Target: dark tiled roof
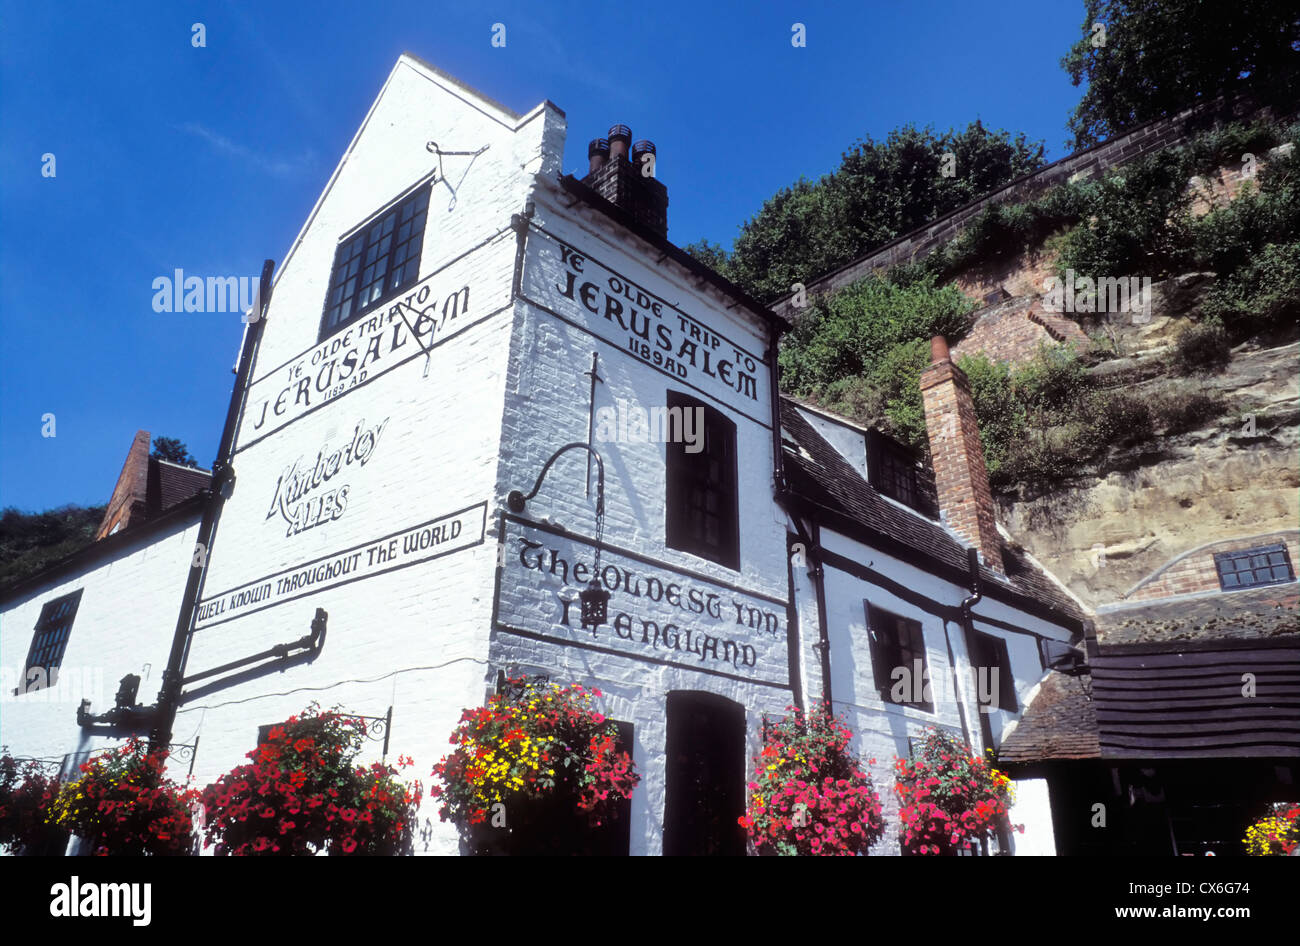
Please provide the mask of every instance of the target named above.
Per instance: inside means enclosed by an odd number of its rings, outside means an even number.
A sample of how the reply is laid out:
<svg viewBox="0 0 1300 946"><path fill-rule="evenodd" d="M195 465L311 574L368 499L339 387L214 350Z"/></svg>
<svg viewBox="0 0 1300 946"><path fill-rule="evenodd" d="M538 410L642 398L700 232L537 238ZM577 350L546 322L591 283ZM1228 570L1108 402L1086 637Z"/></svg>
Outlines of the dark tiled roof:
<svg viewBox="0 0 1300 946"><path fill-rule="evenodd" d="M1292 583L1218 594L1142 602L1098 611L1097 620L1098 639L1103 645L1179 641L1265 638L1300 633L1300 584Z"/></svg>
<svg viewBox="0 0 1300 946"><path fill-rule="evenodd" d="M1037 693L1025 709L1015 728L1005 737L996 755L1002 763L1029 763L1049 760L1097 758L1100 754L1096 715L1092 694L1091 680L1088 675L1072 676L1050 670L1041 682Z"/></svg>
<svg viewBox="0 0 1300 946"><path fill-rule="evenodd" d="M1101 751L1106 758L1182 758L1239 756L1300 756L1300 635L1264 641L1208 641L1178 645L1137 645L1104 647L1090 660Z"/></svg>
<svg viewBox="0 0 1300 946"><path fill-rule="evenodd" d="M781 419L783 430L794 442L784 442L784 467L789 486L796 495L823 508L842 514L863 527L964 575L967 568L966 546L939 524L887 501L811 426L791 400L781 398ZM1004 542L1002 552L1011 592L1031 599L1078 623L1086 618L1078 606L1039 569L1029 562L1023 552ZM982 568L985 593L998 598L998 591L1008 587L993 570Z"/></svg>
<svg viewBox="0 0 1300 946"><path fill-rule="evenodd" d="M198 493L209 488L211 481L211 472L188 467L151 457L149 465L149 476L146 506L149 515L157 515Z"/></svg>

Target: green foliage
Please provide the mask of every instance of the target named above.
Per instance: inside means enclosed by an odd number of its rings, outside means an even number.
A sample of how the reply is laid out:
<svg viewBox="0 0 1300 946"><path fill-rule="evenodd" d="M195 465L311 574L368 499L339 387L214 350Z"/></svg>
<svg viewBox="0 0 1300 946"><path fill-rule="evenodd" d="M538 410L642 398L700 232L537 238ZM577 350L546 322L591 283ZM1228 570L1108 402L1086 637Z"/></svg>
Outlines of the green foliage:
<svg viewBox="0 0 1300 946"><path fill-rule="evenodd" d="M1177 149L1146 156L1098 179L1074 185L1086 217L1062 240L1057 267L1062 274L1071 269L1076 275L1092 277L1149 276L1153 278L1184 270L1190 258L1190 197L1186 192L1190 160L1187 151Z"/></svg>
<svg viewBox="0 0 1300 946"><path fill-rule="evenodd" d="M1286 327L1293 329L1300 318L1300 241L1283 244L1268 244L1236 271L1213 287L1202 302L1202 313L1223 323L1231 338L1238 339L1252 336L1268 329Z"/></svg>
<svg viewBox="0 0 1300 946"><path fill-rule="evenodd" d="M1023 439L1027 423L1026 402L1015 396L1012 371L1007 364L993 361L982 355L960 357L957 364L966 374L971 383L972 399L979 425L987 466L991 481L1000 477L1014 445Z"/></svg>
<svg viewBox="0 0 1300 946"><path fill-rule="evenodd" d="M894 130L883 143L864 138L844 153L839 169L815 182L802 179L768 199L755 217L744 223L729 256L706 241L691 245L690 251L760 300L768 301L786 295L794 283L808 283L882 244L1044 165L1043 146L1003 131L989 131L976 121L962 131L951 130L940 134L910 125ZM952 176L943 175L945 154L953 155Z"/></svg>
<svg viewBox="0 0 1300 946"><path fill-rule="evenodd" d="M826 385L854 375L870 376L879 364L895 347L941 334L953 340L965 334L969 327L969 314L974 304L953 287L937 287L928 278L906 287L874 275L857 282L828 298L821 298L801 314L794 329L787 336L781 350L780 361L786 389L796 394L809 394Z"/></svg>
<svg viewBox="0 0 1300 946"><path fill-rule="evenodd" d="M1300 71L1295 50L1300 42L1300 24L1292 5L1274 0L1235 0L1231 3L1208 3L1201 0L1085 0L1081 37L1060 62L1076 87L1086 82L1087 88L1068 121L1075 149L1086 147L1142 122L1176 112L1196 102L1245 91L1265 102L1293 105L1300 92ZM1094 24L1105 24L1105 45L1094 45Z"/></svg>
<svg viewBox="0 0 1300 946"><path fill-rule="evenodd" d="M198 462L190 454L186 445L178 439L166 437L153 438L151 457L164 460L194 468L198 468Z"/></svg>
<svg viewBox="0 0 1300 946"><path fill-rule="evenodd" d="M1004 259L1043 244L1050 235L1085 218L1088 210L1088 193L1080 186L1065 184L1053 188L1038 199L1020 204L1001 204L987 208L974 218L958 237L930 255L920 266L941 280L949 279L964 271Z"/></svg>
<svg viewBox="0 0 1300 946"><path fill-rule="evenodd" d="M1271 162L1260 171L1257 190L1249 181L1243 188L1243 192L1231 203L1208 214L1195 225L1193 232L1194 250L1199 264L1216 272L1222 278L1230 278L1240 270L1257 263L1266 245L1300 242L1300 144L1288 154ZM1283 260L1273 259L1269 265L1285 265Z"/></svg>
<svg viewBox="0 0 1300 946"><path fill-rule="evenodd" d="M106 510L105 506L84 507L68 505L40 513L24 513L12 507L6 508L0 516L0 586L5 586L34 574L91 544Z"/></svg>
<svg viewBox="0 0 1300 946"><path fill-rule="evenodd" d="M1255 118L1248 122L1233 122L1213 127L1195 135L1186 145L1190 158L1191 171L1199 175L1208 175L1217 172L1220 168L1241 166L1245 154L1252 154L1257 158L1284 140L1284 132L1276 123L1260 118Z"/></svg>
<svg viewBox="0 0 1300 946"><path fill-rule="evenodd" d="M700 262L708 266L720 275L730 279L730 269L727 251L721 245L713 243L706 239L701 239L682 248Z"/></svg>

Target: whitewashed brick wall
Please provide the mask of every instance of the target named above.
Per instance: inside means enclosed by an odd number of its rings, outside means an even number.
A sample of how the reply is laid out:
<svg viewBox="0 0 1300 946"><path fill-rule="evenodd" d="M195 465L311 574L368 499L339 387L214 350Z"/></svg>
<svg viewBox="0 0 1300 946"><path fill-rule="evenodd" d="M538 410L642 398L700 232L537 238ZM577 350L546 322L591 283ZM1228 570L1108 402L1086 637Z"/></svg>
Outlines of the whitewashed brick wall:
<svg viewBox="0 0 1300 946"><path fill-rule="evenodd" d="M822 691L815 590L804 568L787 574L787 518L774 502L767 326L671 261L557 187L565 136L564 116L548 102L519 119L417 62L401 58L279 272L233 459L236 480L209 547L203 613L190 650L187 673L198 672L305 636L317 607L330 614L325 645L313 662L266 667L238 679L191 685L174 727L177 742L201 741L194 772L200 786L246 760L259 726L280 721L312 702L374 717L394 709L390 753L413 756L424 785L464 707L482 703L498 670L540 672L602 689L607 716L635 723L635 760L644 778L633 803L631 852L650 855L662 851L667 693L704 690L738 702L747 710L747 760L759 750L763 714L780 717L793 699L784 654L727 676L705 672L704 656L652 652L668 662L644 663L604 625L592 637L605 651L574 647L562 626L539 624L540 641L492 627L501 511L512 488L526 492L557 447L587 438L591 353L600 353L597 408L622 402L661 408L670 388L703 398L737 424L741 560L738 571L665 546L666 447L660 442L597 442L607 470L605 539L699 585L769 598L784 640L790 594L798 614L797 683L809 699ZM6 608L0 654L6 668L23 660L41 601L86 584L65 664L104 667L106 682L151 663L140 700L153 701L195 542L193 525ZM468 296L436 330L428 357L389 307L316 344L323 303L338 240L427 174L438 161L424 146L432 139L447 151L484 151L476 157L444 157L446 183L434 183L417 284L437 306L468 285ZM679 312L756 359L754 391L737 391L690 370L687 387L628 350L626 334L610 333L560 299L566 268L559 246L569 246L663 302L671 325ZM932 722L960 730L952 702L930 714L880 703L872 684L862 605L864 597L923 623L932 674L947 673L941 621L838 571L826 570L835 707L846 714L883 799L892 801L892 756L906 752L906 737ZM307 467L371 430L365 461L341 463L319 492L348 486L346 509L296 534L275 504L277 484L296 461ZM582 538L594 535L594 497L585 496L586 460L576 452L558 461L525 516L551 519ZM56 754L80 747L70 705L59 716L22 701L4 706L3 737L24 754ZM825 544L944 604L957 604L966 591L832 533ZM414 527L454 512L462 515L463 534L441 558L406 553L378 566L378 557ZM239 590L274 585L306 565L354 556L356 573L238 605ZM455 854L457 837L426 800L419 851ZM1009 645L1021 694L1037 681L1037 651L1017 637ZM510 216L532 208L519 300L511 297L517 246ZM1066 632L987 600L978 611L1064 638ZM353 378L339 390L321 367L350 350L357 354ZM639 605L616 591L610 611ZM878 850L897 852L893 833ZM957 661L967 659L955 632Z"/></svg>
<svg viewBox="0 0 1300 946"><path fill-rule="evenodd" d="M153 702L165 666L195 546L198 523L192 519L127 545L117 556L51 582L4 603L0 616L0 741L13 755L42 758L87 751L118 743L77 727L76 710L82 698L91 699L93 714L111 709L120 679L129 674L141 675L140 702ZM13 695L19 685L36 624L44 603L78 590L82 590L56 687Z"/></svg>

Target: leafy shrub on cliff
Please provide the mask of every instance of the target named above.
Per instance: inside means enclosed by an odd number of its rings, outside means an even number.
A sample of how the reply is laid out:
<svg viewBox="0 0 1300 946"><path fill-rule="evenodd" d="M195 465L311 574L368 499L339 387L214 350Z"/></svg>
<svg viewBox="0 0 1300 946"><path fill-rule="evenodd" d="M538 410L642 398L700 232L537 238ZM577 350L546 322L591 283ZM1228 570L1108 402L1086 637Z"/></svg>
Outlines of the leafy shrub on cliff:
<svg viewBox="0 0 1300 946"><path fill-rule="evenodd" d="M1148 399L1152 419L1165 435L1171 435L1201 428L1208 422L1226 413L1228 409L1226 402L1218 395L1203 392L1185 382L1178 382L1158 391Z"/></svg>
<svg viewBox="0 0 1300 946"><path fill-rule="evenodd" d="M1230 360L1230 341L1222 323L1211 317L1187 326L1179 336L1175 344L1173 359L1176 370L1184 374L1218 371Z"/></svg>
<svg viewBox="0 0 1300 946"><path fill-rule="evenodd" d="M982 355L961 357L957 364L966 374L971 384L972 398L978 420L991 482L1000 479L1015 444L1024 439L1027 423L1026 403L1015 392L1015 374L1007 364L993 361Z"/></svg>
<svg viewBox="0 0 1300 946"><path fill-rule="evenodd" d="M899 441L924 452L928 444L919 385L920 374L930 360L930 346L928 340L917 339L899 344L884 352L867 375L855 375L830 383L816 392L817 399L830 409L883 430Z"/></svg>
<svg viewBox="0 0 1300 946"><path fill-rule="evenodd" d="M963 336L969 327L969 313L974 305L954 287L937 287L931 278L904 287L874 274L827 298L821 298L800 314L795 327L785 338L779 355L785 389L797 395L808 395L827 385L855 375L868 377L895 347L941 334L952 340Z"/></svg>
<svg viewBox="0 0 1300 946"><path fill-rule="evenodd" d="M1190 166L1193 173L1200 175L1213 174L1221 168L1240 166L1244 155L1253 154L1257 158L1283 141L1288 131L1276 123L1260 117L1247 122L1232 122L1209 129L1192 137L1186 145L1191 161Z"/></svg>
<svg viewBox="0 0 1300 946"><path fill-rule="evenodd" d="M1267 244L1248 262L1233 274L1210 289L1202 304L1202 315L1218 319L1232 338L1242 339L1270 329L1295 326L1300 319L1300 241L1284 244Z"/></svg>
<svg viewBox="0 0 1300 946"><path fill-rule="evenodd" d="M1130 163L1096 180L1078 185L1087 216L1062 242L1057 268L1063 273L1072 269L1077 275L1092 277L1149 276L1153 278L1184 270L1190 258L1190 197L1185 191L1189 173L1189 155L1177 149L1157 153Z"/></svg>

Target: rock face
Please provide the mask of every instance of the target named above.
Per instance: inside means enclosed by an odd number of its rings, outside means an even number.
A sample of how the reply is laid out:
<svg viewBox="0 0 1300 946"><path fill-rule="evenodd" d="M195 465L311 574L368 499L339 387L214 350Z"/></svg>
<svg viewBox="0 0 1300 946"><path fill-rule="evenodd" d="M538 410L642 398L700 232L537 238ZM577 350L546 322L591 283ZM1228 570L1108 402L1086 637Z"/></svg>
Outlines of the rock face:
<svg viewBox="0 0 1300 946"><path fill-rule="evenodd" d="M1153 400L1199 393L1221 398L1226 410L1194 429L1166 435L1134 449L1112 451L1103 476L1084 476L1043 498L1001 506L1002 521L1018 540L1090 607L1119 600L1143 579L1177 556L1210 542L1295 529L1300 522L1300 387L1297 383L1300 343L1269 349L1239 348L1224 372L1180 381L1159 375L1132 384L1133 390Z"/></svg>

